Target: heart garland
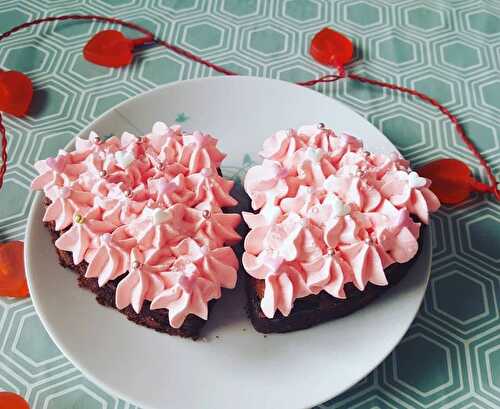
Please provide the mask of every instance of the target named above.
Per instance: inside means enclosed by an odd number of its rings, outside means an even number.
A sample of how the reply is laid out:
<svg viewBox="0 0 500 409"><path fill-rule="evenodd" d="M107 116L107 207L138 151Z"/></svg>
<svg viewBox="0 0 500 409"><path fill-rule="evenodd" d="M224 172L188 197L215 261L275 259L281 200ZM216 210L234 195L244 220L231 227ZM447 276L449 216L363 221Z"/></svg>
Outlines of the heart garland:
<svg viewBox="0 0 500 409"><path fill-rule="evenodd" d="M470 182L470 173L460 173L463 179L454 178L455 184L462 183L461 194L443 194L444 183L442 189L433 189L444 204L454 204L458 198L466 198L465 191L491 192L500 201L500 193L497 187L497 182L492 170L468 137L456 118L446 108L430 97L415 90L345 72L344 66L352 59L354 48L352 42L345 36L329 28L324 28L313 37L310 49L311 56L319 62L337 69L339 75L328 75L312 80L297 83L308 87L323 82L333 82L344 77L361 82L394 90L412 95L438 108L455 125L456 131L474 155L485 169L491 184L485 189L485 185L478 181ZM161 45L176 53L227 75L238 75L233 72L199 57L164 40L155 38L154 34L139 25L118 19L103 16L69 15L34 20L15 27L0 36L0 41L18 31L31 26L53 21L70 20L94 20L117 24L134 29L146 35L132 41L116 30L105 30L94 35L84 48L83 53L87 60L96 64L108 67L121 67L130 64L133 59L133 49L137 46L150 42ZM31 82L24 74L12 71L0 76L0 111L22 116L27 112L33 92ZM0 169L0 189L3 182L3 176L6 170L6 138L0 115L0 132L2 136L2 165ZM443 171L438 165L427 169L426 174L430 179L449 180L450 172ZM11 92L19 87L20 92Z"/></svg>
<svg viewBox="0 0 500 409"><path fill-rule="evenodd" d="M472 191L493 193L497 200L500 200L500 194L495 177L491 169L465 132L454 115L445 107L431 97L412 89L360 76L353 73L346 73L344 66L350 62L354 53L353 44L347 37L329 28L324 28L314 36L310 48L310 55L320 63L337 69L338 75L326 75L319 78L297 83L304 86L312 86L319 83L332 82L345 78L410 94L436 107L453 123L458 134L486 171L490 184L486 185L474 179L471 180L471 174L466 165L454 165L466 170L456 174L446 170L441 166L430 166L425 168L426 177L439 181L430 186L444 204L454 204L466 199ZM164 40L158 39L148 30L134 23L104 16L82 15L65 15L67 16L48 17L23 23L0 35L0 41L20 30L35 25L54 21L73 20L92 20L116 24L136 30L145 36L135 39L129 39L117 30L107 30L97 33L85 46L83 52L85 58L92 63L108 67L124 67L133 61L133 48L148 43L155 43L189 59L207 66L225 75L237 75L236 73L214 64ZM25 115L28 110L33 92L31 81L21 72L0 72L0 111L19 116ZM2 138L2 164L0 168L0 189L3 182L7 161L6 147L7 141L0 113L0 131ZM449 192L453 185L460 192Z"/></svg>
<svg viewBox="0 0 500 409"><path fill-rule="evenodd" d="M310 48L310 54L318 62L336 69L338 73L323 76L312 80L296 83L303 86L313 86L319 83L334 82L344 78L408 94L434 106L454 124L457 133L486 171L490 184L481 183L474 178L466 165L455 159L444 159L432 162L419 169L420 177L415 171L409 174L410 185L420 186L426 183L424 177L431 179L432 183L431 188L443 204L456 204L468 198L473 191L493 194L496 199L500 201L500 194L495 176L490 167L467 135L455 116L435 99L415 90L346 72L344 66L350 62L354 53L353 43L345 36L329 28L324 28L313 37ZM166 41L156 38L152 32L136 24L112 17L88 15L66 15L33 20L19 25L0 35L0 41L19 31L32 26L56 21L73 20L99 21L114 24L133 29L144 35L138 39L129 39L117 30L105 30L94 35L83 49L83 55L88 61L102 66L115 68L129 65L133 60L133 49L147 43L153 43L164 47L195 62L202 64L226 75L238 74L208 61ZM32 81L23 73L15 71L0 71L0 111L12 115L21 117L27 114L33 95ZM27 296L28 292L24 277L24 266L20 257L23 251L21 242L0 243L0 295ZM2 145L0 172L0 189L2 186L7 164L7 138L0 113L0 133ZM115 157L119 166L126 169L134 159L134 154L130 153ZM350 210L340 202L335 210L340 214ZM162 223L164 215L154 213L156 222ZM62 165L55 160L47 164L56 169ZM319 160L322 152L310 152L312 156ZM22 279L18 280L21 272Z"/></svg>

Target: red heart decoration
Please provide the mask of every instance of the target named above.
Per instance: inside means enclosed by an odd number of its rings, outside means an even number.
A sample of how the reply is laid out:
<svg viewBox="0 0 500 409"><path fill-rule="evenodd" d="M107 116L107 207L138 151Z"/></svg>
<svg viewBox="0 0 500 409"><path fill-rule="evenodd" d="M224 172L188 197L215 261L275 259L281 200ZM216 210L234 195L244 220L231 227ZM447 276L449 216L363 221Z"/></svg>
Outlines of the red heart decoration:
<svg viewBox="0 0 500 409"><path fill-rule="evenodd" d="M133 54L132 52L134 45L133 41L125 37L121 32L114 30L106 30L95 34L85 46L83 52L84 58L88 61L98 65L115 68L125 66L131 63L133 58Z"/></svg>
<svg viewBox="0 0 500 409"><path fill-rule="evenodd" d="M28 402L25 401L23 397L13 392L0 392L0 409L30 409Z"/></svg>
<svg viewBox="0 0 500 409"><path fill-rule="evenodd" d="M12 241L10 242L0 243L0 296L18 297L20 298L29 296L29 292L25 276L24 257L24 246L23 242L17 241Z"/></svg>
<svg viewBox="0 0 500 409"><path fill-rule="evenodd" d="M324 28L313 37L310 48L310 54L315 60L322 64L337 68L337 67L346 65L352 59L354 52L354 48L352 42L344 35L329 28Z"/></svg>
<svg viewBox="0 0 500 409"><path fill-rule="evenodd" d="M18 117L24 116L28 111L33 95L33 88L32 83L29 77L22 73L17 71L0 71L0 111L5 112Z"/></svg>
<svg viewBox="0 0 500 409"><path fill-rule="evenodd" d="M473 177L471 172L466 164L456 159L439 159L425 165L418 169L419 175L427 178L432 181L430 188L436 195L443 204L456 204L461 202L469 197L472 191L487 192L491 190L489 186L478 181Z"/></svg>
<svg viewBox="0 0 500 409"><path fill-rule="evenodd" d="M31 409L25 399L18 395L12 392L0 392L0 409Z"/></svg>

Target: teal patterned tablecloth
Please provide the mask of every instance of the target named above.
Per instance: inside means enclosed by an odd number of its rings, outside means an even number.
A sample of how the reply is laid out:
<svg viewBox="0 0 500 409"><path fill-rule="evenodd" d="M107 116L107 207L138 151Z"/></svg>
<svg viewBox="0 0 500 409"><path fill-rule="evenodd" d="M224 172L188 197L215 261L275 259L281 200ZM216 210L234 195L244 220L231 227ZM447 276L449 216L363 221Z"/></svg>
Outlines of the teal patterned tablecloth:
<svg viewBox="0 0 500 409"><path fill-rule="evenodd" d="M416 88L438 99L458 115L468 132L499 176L500 159L500 0L455 0L341 0L337 1L303 0L280 1L196 0L72 0L2 0L0 4L0 31L34 18L71 13L107 14L140 23L158 35L239 73L297 81L327 73L326 69L310 60L307 50L311 37L321 28L328 25L348 35L357 45L356 59L351 71ZM461 206L443 207L433 219L434 259L430 284L418 316L399 346L375 371L342 395L324 404L320 408L500 408L500 205L488 196L474 196ZM23 238L32 195L28 186L35 173L33 161L53 153L102 112L122 101L166 82L214 75L213 71L157 47L141 50L132 66L113 70L91 65L82 59L82 47L92 34L108 26L99 23L67 22L27 29L2 43L0 50L0 68L24 71L33 80L36 90L30 115L24 119L5 118L9 139L9 168L0 198L0 241ZM104 391L83 376L54 346L41 324L30 300L0 299L0 389L21 393L35 409L128 409L136 407ZM317 89L344 102L381 129L415 166L439 157L457 157L468 163L483 182L486 175L455 135L449 122L443 119L436 110L412 98L344 80Z"/></svg>

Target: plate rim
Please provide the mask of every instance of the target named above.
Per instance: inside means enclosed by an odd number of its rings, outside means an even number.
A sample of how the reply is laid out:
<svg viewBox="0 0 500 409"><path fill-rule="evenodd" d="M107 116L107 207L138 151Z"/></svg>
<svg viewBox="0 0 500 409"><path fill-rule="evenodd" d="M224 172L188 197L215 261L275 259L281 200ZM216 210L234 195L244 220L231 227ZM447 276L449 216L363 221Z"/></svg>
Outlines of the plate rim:
<svg viewBox="0 0 500 409"><path fill-rule="evenodd" d="M145 409L159 409L151 407L148 403L138 400L98 379L95 375L82 364L80 360L65 348L63 341L56 335L57 331L50 325L50 318L46 316L41 305L41 300L34 289L30 256L33 244L31 239L35 216L43 198L42 192L38 191L34 195L26 223L25 236L24 260L27 280L31 301L40 320L52 341L73 366L81 372L92 382L116 398L128 401ZM80 131L61 149L68 150L74 146L76 138L88 133L95 123L116 111L128 104L135 99L154 93L159 93L184 83L190 83L212 81L222 81L242 79L280 83L290 87L300 87L327 99L333 99L371 126L385 138L395 151L400 152L386 135L363 116L343 102L308 87L304 87L294 83L277 79L243 75L236 76L217 76L187 79L171 82L140 93L125 100L116 105L111 107L89 123ZM421 273L425 275L425 285L423 282L420 290L419 299L415 304L415 311L411 313L411 318L395 342L383 356L376 360L376 364L362 372L360 376L349 385L327 396L314 401L310 404L296 409L304 409L324 403L340 395L355 385L373 371L391 354L401 341L414 321L423 302L428 285L432 266L432 223L429 223L425 230L421 257L427 255Z"/></svg>

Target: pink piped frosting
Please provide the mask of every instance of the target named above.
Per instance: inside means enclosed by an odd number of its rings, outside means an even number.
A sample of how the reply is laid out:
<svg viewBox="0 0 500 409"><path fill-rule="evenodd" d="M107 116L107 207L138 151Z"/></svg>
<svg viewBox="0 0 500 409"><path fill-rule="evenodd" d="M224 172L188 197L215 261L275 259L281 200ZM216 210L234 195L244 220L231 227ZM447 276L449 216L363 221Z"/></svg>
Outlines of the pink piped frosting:
<svg viewBox="0 0 500 409"><path fill-rule="evenodd" d="M441 204L429 188L430 182L409 168L409 164L396 153L388 155L367 153L359 139L347 134L336 135L332 130L320 124L277 132L264 141L261 155L264 159L263 163L249 169L244 182L245 189L251 199L255 213L244 212L243 217L250 229L244 243L243 266L252 277L266 282L261 305L262 311L270 319L278 312L288 317L296 299L323 291L337 298L345 298L344 284L351 283L362 292L368 283L382 286L388 284L384 270L393 263L404 263L416 256L421 225L410 216L414 215L424 223L429 223L429 213L436 211Z"/></svg>
<svg viewBox="0 0 500 409"><path fill-rule="evenodd" d="M72 253L74 263L88 262L85 277L97 278L99 287L122 276L116 291L116 305L120 309L130 306L139 314L146 300L151 302L151 309L168 308L170 325L179 328L190 313L207 320L209 300L220 298L222 288L235 288L239 262L231 246L242 240L236 230L241 218L238 214L224 214L222 208L236 205L237 201L230 195L234 182L219 175L218 170L225 155L218 150L216 138L201 132L183 133L180 127L157 122L149 134L139 137L127 132L104 140L92 131L87 139L77 138L74 152L60 151L56 157L36 162L35 167L40 174L32 181L32 188L42 190L50 202L42 219L46 222L55 222L55 229L62 232L55 244L58 248Z"/></svg>

